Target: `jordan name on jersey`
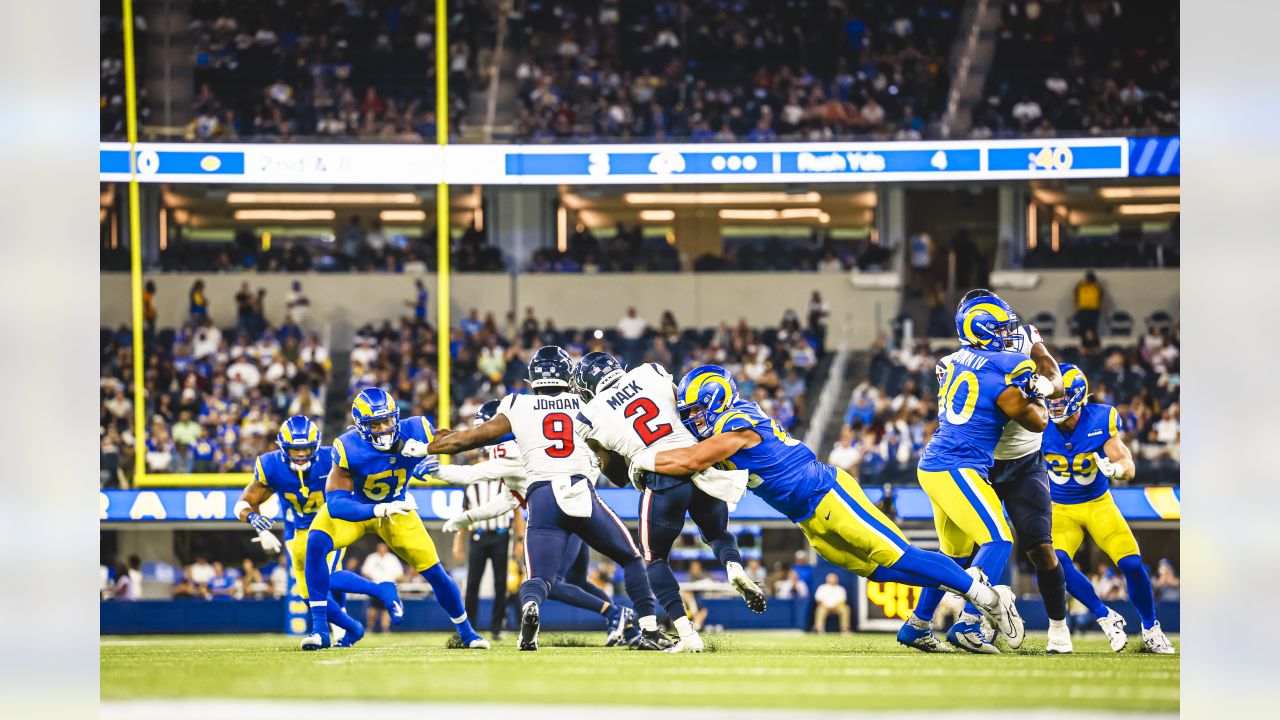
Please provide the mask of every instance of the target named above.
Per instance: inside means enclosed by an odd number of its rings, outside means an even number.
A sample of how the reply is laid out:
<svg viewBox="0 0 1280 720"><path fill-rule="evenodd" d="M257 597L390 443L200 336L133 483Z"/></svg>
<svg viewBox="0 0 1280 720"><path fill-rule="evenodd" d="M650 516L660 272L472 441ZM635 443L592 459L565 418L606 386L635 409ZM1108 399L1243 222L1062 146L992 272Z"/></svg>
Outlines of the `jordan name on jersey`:
<svg viewBox="0 0 1280 720"><path fill-rule="evenodd" d="M581 475L594 479L593 455L584 443L575 442L575 418L581 408L581 398L567 392L560 392L553 395L508 395L500 402L497 412L508 418L520 452L520 457L529 483L554 480L575 475Z"/></svg>

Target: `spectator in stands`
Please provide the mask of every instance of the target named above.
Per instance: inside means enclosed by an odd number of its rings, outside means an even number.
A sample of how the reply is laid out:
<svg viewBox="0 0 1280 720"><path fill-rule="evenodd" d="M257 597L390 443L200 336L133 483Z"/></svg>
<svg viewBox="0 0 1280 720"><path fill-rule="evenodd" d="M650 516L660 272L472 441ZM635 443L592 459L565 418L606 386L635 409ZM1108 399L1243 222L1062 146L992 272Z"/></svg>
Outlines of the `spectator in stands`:
<svg viewBox="0 0 1280 720"><path fill-rule="evenodd" d="M208 585L218 573L214 565L210 564L204 556L197 555L194 562L187 569L192 583L199 588L207 589Z"/></svg>
<svg viewBox="0 0 1280 720"><path fill-rule="evenodd" d="M854 430L850 423L846 423L841 429L839 437L833 446L832 450L827 459L828 464L845 471L856 477L861 455Z"/></svg>
<svg viewBox="0 0 1280 720"><path fill-rule="evenodd" d="M1178 408L1176 404L1174 406L1164 409L1159 421L1155 422L1148 436L1149 441L1156 449L1156 457L1166 457L1176 461L1180 461L1180 426L1178 416Z"/></svg>
<svg viewBox="0 0 1280 720"><path fill-rule="evenodd" d="M189 293L189 316L194 323L202 320L208 316L208 303L204 293L205 286L203 280L198 279L193 282L192 288Z"/></svg>
<svg viewBox="0 0 1280 720"><path fill-rule="evenodd" d="M157 415L152 421L151 428L146 440L146 448L145 459L147 472L154 473L166 473L174 471L174 454L175 448L169 433L168 425L161 416Z"/></svg>
<svg viewBox="0 0 1280 720"><path fill-rule="evenodd" d="M286 297L286 310L285 315L288 321L295 325L301 326L305 321L306 315L310 305L309 299L303 290L301 281L295 279L291 284L291 288Z"/></svg>
<svg viewBox="0 0 1280 720"><path fill-rule="evenodd" d="M243 589L239 582L239 578L224 568L223 564L216 561L212 564L213 576L209 581L207 586L212 599L221 600L239 599L243 594Z"/></svg>
<svg viewBox="0 0 1280 720"><path fill-rule="evenodd" d="M1171 602L1180 600L1180 580L1172 564L1168 559L1163 558L1158 562L1157 574L1153 581L1156 599L1161 602Z"/></svg>
<svg viewBox="0 0 1280 720"><path fill-rule="evenodd" d="M360 572L363 576L376 583L392 582L396 584L404 574L404 567L396 556L390 553L387 544L379 542L374 552L365 557ZM387 632L390 626L390 615L387 608L375 598L371 598L368 610L367 625L371 630Z"/></svg>
<svg viewBox="0 0 1280 720"><path fill-rule="evenodd" d="M1099 321L1104 299L1104 291L1094 272L1090 270L1080 282L1075 286L1073 294L1078 331L1082 339L1087 331L1097 338Z"/></svg>
<svg viewBox="0 0 1280 720"><path fill-rule="evenodd" d="M116 488L126 487L125 475L122 471L122 457L124 450L124 443L118 430L114 424L109 424L102 436L100 444L100 485L101 489Z"/></svg>
<svg viewBox="0 0 1280 720"><path fill-rule="evenodd" d="M175 599L208 599L208 594L207 589L204 585L198 584L192 579L192 572L191 568L184 568L182 579L173 587L172 596Z"/></svg>
<svg viewBox="0 0 1280 720"><path fill-rule="evenodd" d="M1095 572L1090 579L1100 599L1106 601L1126 599L1124 582L1114 568L1105 563L1099 563Z"/></svg>
<svg viewBox="0 0 1280 720"><path fill-rule="evenodd" d="M118 563L116 567L116 578L113 590L114 599L133 601L141 599L142 595L142 583L141 560L136 554L129 556L128 563Z"/></svg>
<svg viewBox="0 0 1280 720"><path fill-rule="evenodd" d="M263 577L261 572L250 558L246 558L242 561L241 574L239 580L242 590L242 597L251 596L255 599L260 599L266 596L270 589Z"/></svg>
<svg viewBox="0 0 1280 720"><path fill-rule="evenodd" d="M761 562L758 558L752 558L747 561L745 569L750 579L765 592L769 592L772 589L766 581L767 576L767 572Z"/></svg>
<svg viewBox="0 0 1280 720"><path fill-rule="evenodd" d="M635 307L628 307L626 314L618 323L618 330L623 339L630 341L637 341L643 338L647 330L647 324L645 320L639 317Z"/></svg>
<svg viewBox="0 0 1280 720"><path fill-rule="evenodd" d="M807 585L800 577L795 568L792 568L787 571L784 579L775 585L774 594L778 599L786 600L800 598L807 598L809 595L809 590Z"/></svg>
<svg viewBox="0 0 1280 720"><path fill-rule="evenodd" d="M816 604L814 630L821 634L825 634L828 617L833 614L838 617L841 634L849 634L851 624L851 609L848 602L848 595L846 589L839 583L839 576L835 573L827 573L826 582L815 589L813 597Z"/></svg>

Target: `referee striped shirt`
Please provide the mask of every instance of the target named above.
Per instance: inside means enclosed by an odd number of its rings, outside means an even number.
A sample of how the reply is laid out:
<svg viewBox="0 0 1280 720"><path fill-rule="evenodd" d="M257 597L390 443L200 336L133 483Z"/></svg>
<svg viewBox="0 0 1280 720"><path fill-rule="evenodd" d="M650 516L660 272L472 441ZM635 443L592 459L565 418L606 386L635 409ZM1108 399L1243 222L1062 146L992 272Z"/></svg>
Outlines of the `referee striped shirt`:
<svg viewBox="0 0 1280 720"><path fill-rule="evenodd" d="M498 496L502 491L504 484L502 480L486 480L467 485L464 490L464 509L469 509L481 506ZM472 526L473 530L481 530L488 532L508 529L513 519L513 513L509 512L507 514L477 523Z"/></svg>

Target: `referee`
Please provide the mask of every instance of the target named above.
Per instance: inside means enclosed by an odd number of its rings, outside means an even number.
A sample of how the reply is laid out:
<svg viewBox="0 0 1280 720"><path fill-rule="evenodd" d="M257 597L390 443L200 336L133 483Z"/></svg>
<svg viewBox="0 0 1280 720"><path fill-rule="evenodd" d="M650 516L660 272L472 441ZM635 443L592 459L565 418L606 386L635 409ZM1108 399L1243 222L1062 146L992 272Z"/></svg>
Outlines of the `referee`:
<svg viewBox="0 0 1280 720"><path fill-rule="evenodd" d="M514 512L474 524L469 534L471 538L464 603L468 617L477 618L480 584L487 564L491 564L494 595L489 629L495 641L500 639L507 600L507 578L510 541L514 534L519 539L523 534L523 518ZM464 490L464 511L484 505L499 494L503 488L502 480L486 480L467 485ZM463 561L463 537L465 533L459 532L455 537L453 551L455 562Z"/></svg>

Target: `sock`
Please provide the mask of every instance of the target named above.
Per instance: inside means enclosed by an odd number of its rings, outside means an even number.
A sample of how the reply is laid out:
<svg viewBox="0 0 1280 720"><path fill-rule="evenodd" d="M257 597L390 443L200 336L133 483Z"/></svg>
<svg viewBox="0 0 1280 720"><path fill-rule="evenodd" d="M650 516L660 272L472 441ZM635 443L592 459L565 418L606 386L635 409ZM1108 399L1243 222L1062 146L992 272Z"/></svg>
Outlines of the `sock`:
<svg viewBox="0 0 1280 720"><path fill-rule="evenodd" d="M1155 626L1156 620L1156 611L1153 590L1148 571L1138 555L1130 555L1120 559L1117 565L1126 578L1129 599L1136 609L1139 615L1143 629L1148 630Z"/></svg>
<svg viewBox="0 0 1280 720"><path fill-rule="evenodd" d="M362 624L350 616L332 594L330 596L330 602L327 609L327 618L330 623L350 633L354 631L358 628L362 628Z"/></svg>
<svg viewBox="0 0 1280 720"><path fill-rule="evenodd" d="M457 586L444 568L443 564L439 562L420 573L430 584L440 605L446 612L455 625L459 636L465 640L477 636L467 617L462 596Z"/></svg>
<svg viewBox="0 0 1280 720"><path fill-rule="evenodd" d="M544 580L537 578L529 578L522 583L519 589L519 597L521 609L531 601L538 606L545 602L548 597L549 589L547 584Z"/></svg>
<svg viewBox="0 0 1280 720"><path fill-rule="evenodd" d="M1090 580L1077 569L1065 551L1056 551L1059 561L1059 565L1063 570L1066 587L1069 593L1087 607L1092 613L1096 619L1104 619L1108 614L1108 609L1098 596Z"/></svg>
<svg viewBox="0 0 1280 720"><path fill-rule="evenodd" d="M996 584L1003 574L1013 549L1013 542L997 540L982 545L974 556L970 566L980 568L991 583ZM971 601L964 606L964 612L977 615L978 611Z"/></svg>
<svg viewBox="0 0 1280 720"><path fill-rule="evenodd" d="M626 561L622 567L624 574L624 582L628 595L632 600L635 611L638 616L654 615L656 605L656 601L652 591L644 561L638 555Z"/></svg>
<svg viewBox="0 0 1280 720"><path fill-rule="evenodd" d="M380 596L380 590L377 584L351 571L341 570L332 573L330 583L331 589L337 599L337 593L357 593L376 598ZM341 599L338 604L342 604Z"/></svg>
<svg viewBox="0 0 1280 720"><path fill-rule="evenodd" d="M690 619L686 616L681 616L673 620L673 624L678 633L681 638L692 636L697 634L693 627Z"/></svg>
<svg viewBox="0 0 1280 720"><path fill-rule="evenodd" d="M606 604L613 604L613 598L608 592L589 582L584 582L580 583L572 583L577 587L599 599Z"/></svg>
<svg viewBox="0 0 1280 720"><path fill-rule="evenodd" d="M707 542L712 548L715 555L722 566L732 562L741 564L742 560L741 554L736 541L732 534L725 532L724 534Z"/></svg>
<svg viewBox="0 0 1280 720"><path fill-rule="evenodd" d="M1049 569L1036 569L1036 579L1038 590L1042 597L1047 614L1051 621L1064 621L1066 616L1066 586L1063 565L1060 560L1055 568Z"/></svg>
<svg viewBox="0 0 1280 720"><path fill-rule="evenodd" d="M1065 619L1050 619L1049 623L1050 629L1064 629L1067 627Z"/></svg>
<svg viewBox="0 0 1280 720"><path fill-rule="evenodd" d="M600 599L577 586L561 581L557 581L551 586L550 591L546 594L546 598L559 601L569 605L593 612L604 614L604 610ZM545 587L545 583L539 583Z"/></svg>
<svg viewBox="0 0 1280 720"><path fill-rule="evenodd" d="M667 558L655 558L649 562L646 569L650 586L658 603L672 620L686 615L686 610L681 597L679 584L674 575Z"/></svg>
<svg viewBox="0 0 1280 720"><path fill-rule="evenodd" d="M914 614L925 621L931 621L937 606L945 595L946 589L951 589L967 595L974 581L962 568L962 559L954 558L935 552L921 550L913 546L907 546L902 556L890 569L929 579L929 584L922 592Z"/></svg>
<svg viewBox="0 0 1280 720"><path fill-rule="evenodd" d="M637 620L639 626L642 631L648 632L657 631L657 624L656 617L652 613L639 617Z"/></svg>
<svg viewBox="0 0 1280 720"><path fill-rule="evenodd" d="M876 568L868 578L873 581L883 583L891 582L928 588L935 587L935 583L929 578L918 574L905 571L897 567L887 567L881 566Z"/></svg>
<svg viewBox="0 0 1280 720"><path fill-rule="evenodd" d="M328 598L330 594L330 575L326 556L333 550L333 540L326 532L313 530L308 534L305 568L304 572L310 597L320 599L309 601L312 619L312 631L327 635L329 631L328 608Z"/></svg>

